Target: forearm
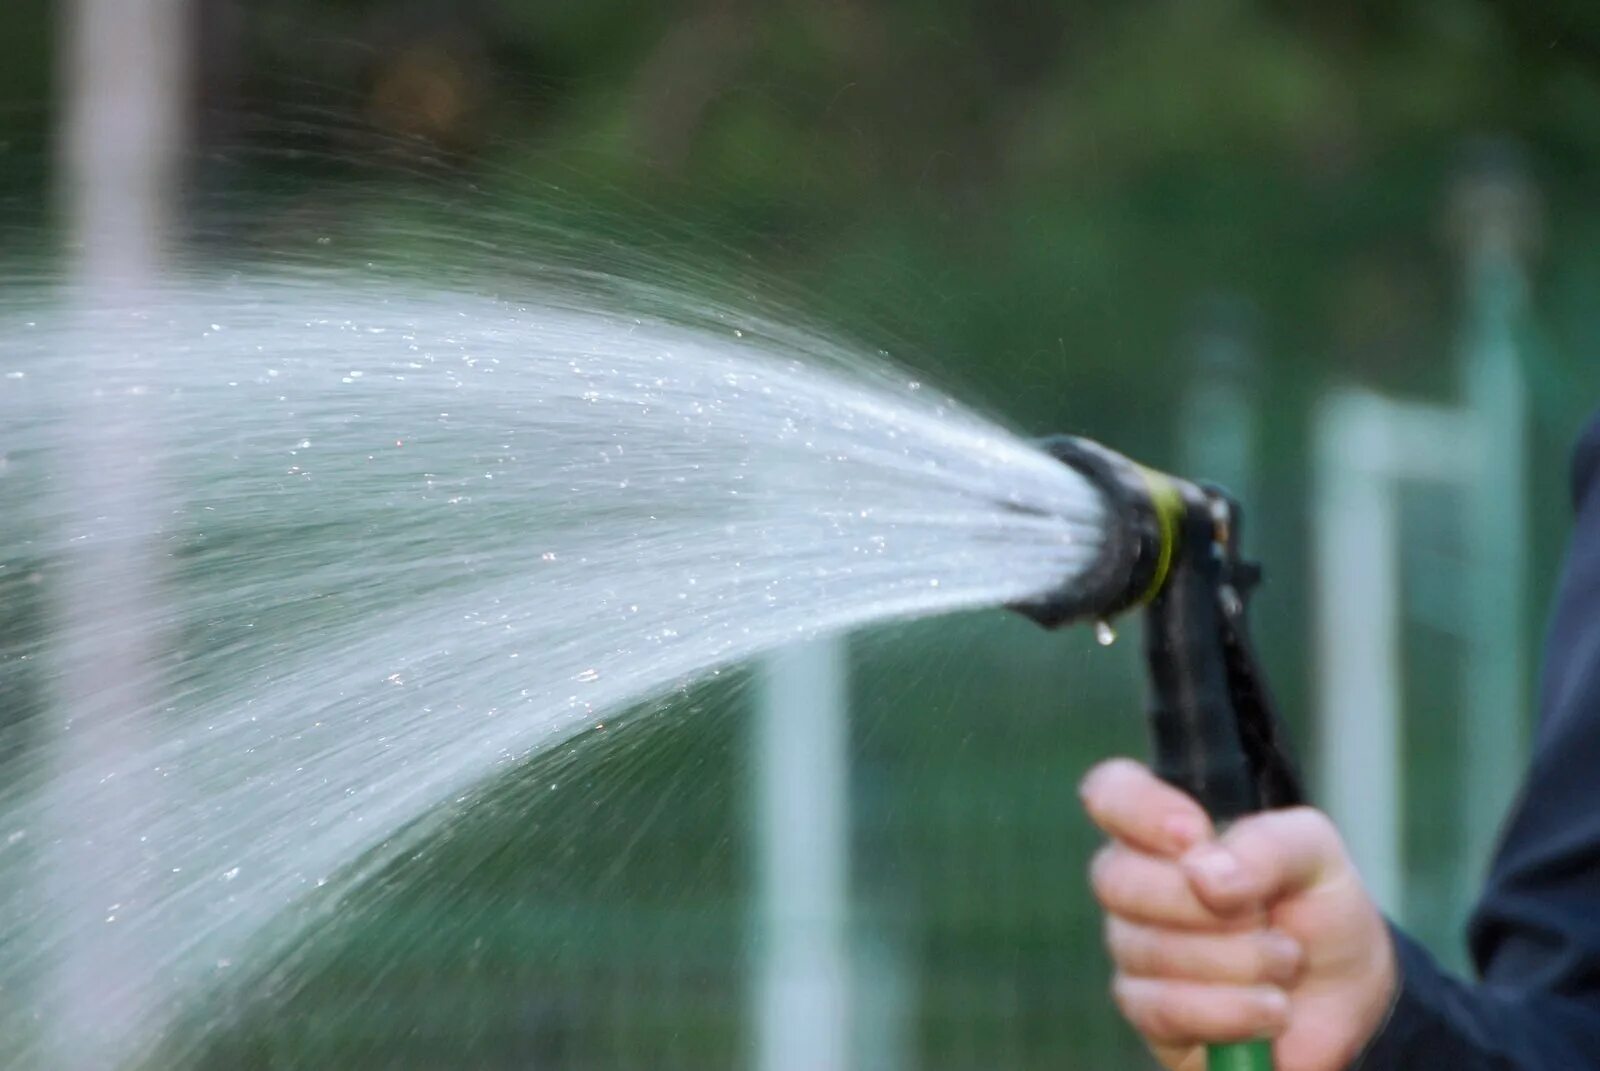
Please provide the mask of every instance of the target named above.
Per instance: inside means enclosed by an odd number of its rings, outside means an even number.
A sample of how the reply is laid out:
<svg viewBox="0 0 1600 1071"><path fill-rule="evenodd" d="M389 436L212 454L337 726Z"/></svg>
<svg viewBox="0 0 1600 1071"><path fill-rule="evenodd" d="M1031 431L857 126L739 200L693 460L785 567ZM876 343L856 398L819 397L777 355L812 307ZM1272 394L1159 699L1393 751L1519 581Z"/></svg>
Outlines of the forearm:
<svg viewBox="0 0 1600 1071"><path fill-rule="evenodd" d="M1600 1029L1596 1028L1594 1007L1547 993L1504 990L1485 984L1471 984L1442 971L1425 950L1397 930L1393 932L1399 971L1397 995L1390 1016L1352 1071L1566 1071L1597 1066L1600 1061Z"/></svg>

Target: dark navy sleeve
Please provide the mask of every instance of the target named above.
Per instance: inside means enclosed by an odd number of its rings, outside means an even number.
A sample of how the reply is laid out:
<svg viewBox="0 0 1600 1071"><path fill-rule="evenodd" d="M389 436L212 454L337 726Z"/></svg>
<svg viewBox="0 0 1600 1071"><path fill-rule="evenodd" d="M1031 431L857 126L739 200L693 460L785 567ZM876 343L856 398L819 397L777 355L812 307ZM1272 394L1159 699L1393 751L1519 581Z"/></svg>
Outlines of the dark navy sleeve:
<svg viewBox="0 0 1600 1071"><path fill-rule="evenodd" d="M1572 468L1576 523L1560 592L1547 639L1538 724L1528 778L1502 836L1500 847L1470 928L1471 949L1481 980L1473 983L1446 975L1420 946L1396 931L1400 985L1389 1018L1355 1068L1359 1071L1573 1071L1600 1070L1600 420L1596 420L1579 443Z"/></svg>

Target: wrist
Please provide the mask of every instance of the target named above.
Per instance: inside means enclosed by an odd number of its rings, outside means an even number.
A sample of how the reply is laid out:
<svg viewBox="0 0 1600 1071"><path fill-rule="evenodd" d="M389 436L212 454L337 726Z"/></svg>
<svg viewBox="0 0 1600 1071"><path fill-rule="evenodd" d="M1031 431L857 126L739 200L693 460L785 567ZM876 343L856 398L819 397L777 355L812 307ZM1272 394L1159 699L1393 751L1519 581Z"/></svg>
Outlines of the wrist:
<svg viewBox="0 0 1600 1071"><path fill-rule="evenodd" d="M1375 981L1367 990L1372 998L1357 1020L1362 1025L1357 1035L1359 1040L1347 1071L1359 1071L1368 1066L1368 1059L1389 1030L1400 1002L1402 991L1402 970L1396 938L1387 921L1383 921L1381 927L1382 938L1373 967Z"/></svg>

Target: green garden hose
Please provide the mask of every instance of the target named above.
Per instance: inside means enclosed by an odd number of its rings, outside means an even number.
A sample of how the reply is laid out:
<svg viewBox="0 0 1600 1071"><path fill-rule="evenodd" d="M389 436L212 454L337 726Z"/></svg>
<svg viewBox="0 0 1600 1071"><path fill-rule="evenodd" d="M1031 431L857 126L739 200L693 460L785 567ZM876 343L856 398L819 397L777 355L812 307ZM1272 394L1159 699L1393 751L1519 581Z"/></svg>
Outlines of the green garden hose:
<svg viewBox="0 0 1600 1071"><path fill-rule="evenodd" d="M1207 1071L1274 1071L1271 1042L1264 1040L1251 1041L1210 1046L1207 1052Z"/></svg>

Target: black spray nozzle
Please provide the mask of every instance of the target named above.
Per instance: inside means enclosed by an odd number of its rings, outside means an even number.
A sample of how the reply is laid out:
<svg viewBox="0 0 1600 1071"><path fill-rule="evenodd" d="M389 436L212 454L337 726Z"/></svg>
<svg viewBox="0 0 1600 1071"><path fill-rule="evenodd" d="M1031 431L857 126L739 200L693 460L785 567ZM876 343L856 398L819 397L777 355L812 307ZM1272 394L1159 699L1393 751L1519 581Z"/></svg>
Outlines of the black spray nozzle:
<svg viewBox="0 0 1600 1071"><path fill-rule="evenodd" d="M1107 618L1142 605L1145 609L1145 654L1150 688L1149 715L1156 773L1197 798L1214 818L1222 822L1262 808L1289 806L1302 801L1303 793L1249 637L1246 618L1249 597L1259 578L1259 568L1240 556L1240 506L1222 490L1154 472L1092 441L1062 435L1041 441L1041 448L1085 476L1100 494L1106 515L1103 551L1091 567L1053 591L1013 608L1047 627Z"/></svg>
<svg viewBox="0 0 1600 1071"><path fill-rule="evenodd" d="M1086 571L1065 581L1061 587L1013 607L1045 627L1054 628L1080 621L1109 618L1150 601L1165 582L1177 548L1182 517L1191 510L1206 508L1200 488L1146 468L1091 440L1062 434L1038 441L1040 448L1084 476L1100 496L1106 516L1101 553Z"/></svg>

